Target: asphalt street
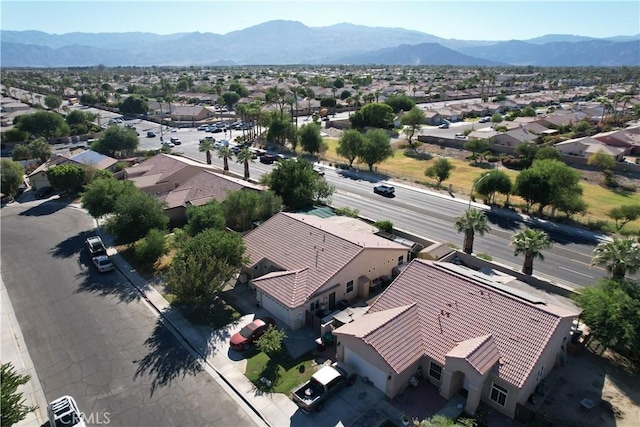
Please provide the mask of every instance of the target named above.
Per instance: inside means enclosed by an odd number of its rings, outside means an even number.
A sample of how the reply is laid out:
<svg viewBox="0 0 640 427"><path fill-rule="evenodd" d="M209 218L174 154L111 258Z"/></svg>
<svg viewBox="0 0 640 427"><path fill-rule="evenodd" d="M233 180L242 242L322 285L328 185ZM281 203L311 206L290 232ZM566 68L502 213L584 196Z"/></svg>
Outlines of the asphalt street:
<svg viewBox="0 0 640 427"><path fill-rule="evenodd" d="M118 272L98 274L84 249L84 240L93 228L94 221L83 211L53 199L43 202L14 203L1 209L2 229L2 275L28 348L48 402L67 393L74 396L90 425L105 424L116 426L188 426L205 425L226 426L255 425L245 405L231 398L227 389L215 379L215 374L187 349L157 317L148 304Z"/></svg>

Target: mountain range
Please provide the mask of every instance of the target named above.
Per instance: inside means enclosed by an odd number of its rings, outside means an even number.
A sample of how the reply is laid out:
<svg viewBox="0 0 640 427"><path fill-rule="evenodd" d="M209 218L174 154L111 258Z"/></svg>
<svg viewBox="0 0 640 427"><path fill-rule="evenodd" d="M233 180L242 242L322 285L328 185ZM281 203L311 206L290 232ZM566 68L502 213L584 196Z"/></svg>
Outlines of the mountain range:
<svg viewBox="0 0 640 427"><path fill-rule="evenodd" d="M602 39L573 35L552 34L527 40L493 41L477 41L446 39L418 31L399 28L370 27L344 23L326 27L308 27L299 22L278 20L268 22L222 35L196 32L165 35L138 32L118 33L70 33L58 35L35 31L0 31L1 47L0 60L3 67L59 67L104 65L109 66L146 66L199 65L204 66L324 64L383 65L455 65L482 66L515 65L550 66L640 66L640 34Z"/></svg>

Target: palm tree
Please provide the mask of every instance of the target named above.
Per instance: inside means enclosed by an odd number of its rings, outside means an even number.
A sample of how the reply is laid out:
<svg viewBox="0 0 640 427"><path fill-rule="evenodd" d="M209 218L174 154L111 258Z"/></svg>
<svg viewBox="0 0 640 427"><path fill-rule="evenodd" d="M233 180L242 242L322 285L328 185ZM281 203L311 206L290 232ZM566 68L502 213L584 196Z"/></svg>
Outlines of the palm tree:
<svg viewBox="0 0 640 427"><path fill-rule="evenodd" d="M608 272L610 272L614 280L623 280L628 271L631 275L640 269L640 243L637 242L630 238L624 238L620 239L614 238L612 242L605 242L598 244L594 251L594 255L591 265L604 265Z"/></svg>
<svg viewBox="0 0 640 427"><path fill-rule="evenodd" d="M247 180L250 178L249 167L249 162L254 163L253 157L253 153L247 148L243 148L236 156L238 163L243 162L244 166L244 179Z"/></svg>
<svg viewBox="0 0 640 427"><path fill-rule="evenodd" d="M212 164L211 151L212 151L214 147L213 146L214 141L206 139L202 141L201 142L199 146L199 151L201 152L205 152L206 154L206 161L208 165Z"/></svg>
<svg viewBox="0 0 640 427"><path fill-rule="evenodd" d="M466 253L471 254L473 250L474 236L476 231L482 236L491 229L488 224L488 220L484 212L474 209L467 209L463 215L457 217L454 224L458 232L465 232L463 247L463 251Z"/></svg>
<svg viewBox="0 0 640 427"><path fill-rule="evenodd" d="M229 159L233 158L234 154L232 150L227 146L223 146L219 148L218 149L218 158L222 158L224 163L224 171L229 171L228 159Z"/></svg>
<svg viewBox="0 0 640 427"><path fill-rule="evenodd" d="M512 244L514 247L514 255L524 254L525 256L522 271L524 274L531 275L533 271L533 261L536 257L544 261L544 257L540 250L551 248L553 244L549 239L548 235L543 231L530 229L528 228L512 237Z"/></svg>

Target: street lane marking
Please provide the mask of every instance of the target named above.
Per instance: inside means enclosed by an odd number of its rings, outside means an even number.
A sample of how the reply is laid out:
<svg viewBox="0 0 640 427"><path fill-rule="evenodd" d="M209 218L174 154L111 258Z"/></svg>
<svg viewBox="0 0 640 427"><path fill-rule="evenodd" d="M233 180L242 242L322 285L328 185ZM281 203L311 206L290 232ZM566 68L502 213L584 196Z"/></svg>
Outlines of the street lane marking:
<svg viewBox="0 0 640 427"><path fill-rule="evenodd" d="M576 274L587 277L588 278L594 279L596 277L589 275L585 274L571 269L560 266L558 266L559 268Z"/></svg>

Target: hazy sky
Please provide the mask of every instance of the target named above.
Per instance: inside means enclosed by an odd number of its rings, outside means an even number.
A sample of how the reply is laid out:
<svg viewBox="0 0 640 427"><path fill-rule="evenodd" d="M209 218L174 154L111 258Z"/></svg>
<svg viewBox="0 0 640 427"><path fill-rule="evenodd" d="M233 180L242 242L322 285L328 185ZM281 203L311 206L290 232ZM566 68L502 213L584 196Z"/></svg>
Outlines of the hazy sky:
<svg viewBox="0 0 640 427"><path fill-rule="evenodd" d="M223 0L191 1L162 0L120 1L83 0L67 1L10 1L0 0L1 26L3 30L36 30L58 34L73 32L123 32L136 31L166 34L197 31L224 34L275 19L295 20L311 27L327 26L344 22L369 26L406 28L432 34L440 37L470 40L495 40L526 39L548 34L571 34L596 37L605 37L617 35L632 35L640 33L640 2L636 0L614 1L588 1L566 0L551 1L489 0L482 1L414 0L387 1L347 0L343 1L307 0L274 1L264 0L242 1Z"/></svg>

